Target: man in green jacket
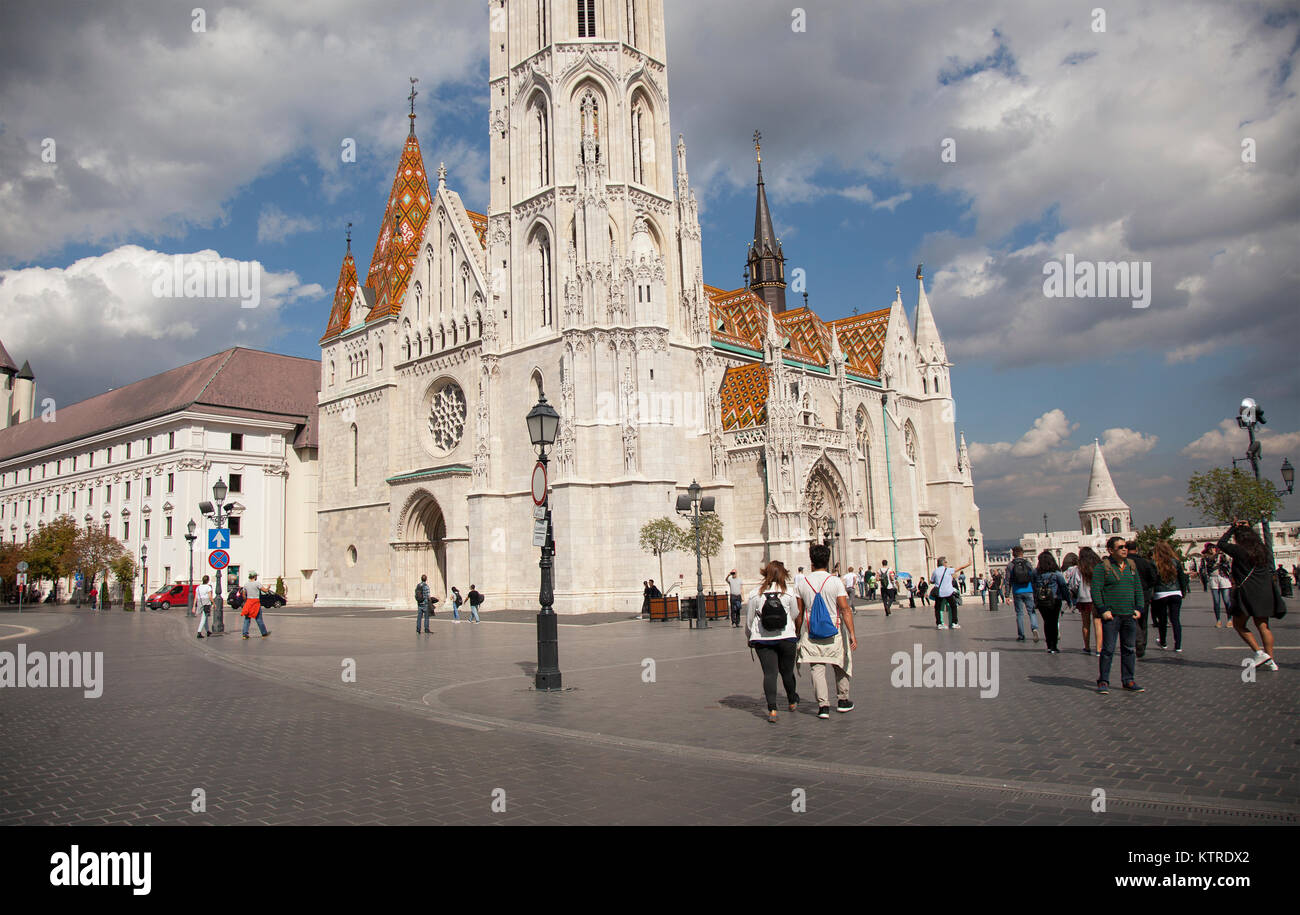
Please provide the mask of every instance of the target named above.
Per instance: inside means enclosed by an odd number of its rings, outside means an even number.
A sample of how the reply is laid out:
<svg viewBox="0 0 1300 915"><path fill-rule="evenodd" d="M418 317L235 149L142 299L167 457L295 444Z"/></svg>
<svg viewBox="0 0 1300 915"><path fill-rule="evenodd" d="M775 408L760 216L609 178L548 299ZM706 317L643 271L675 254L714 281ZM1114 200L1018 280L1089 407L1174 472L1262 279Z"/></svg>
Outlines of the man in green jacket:
<svg viewBox="0 0 1300 915"><path fill-rule="evenodd" d="M1094 612L1102 621L1103 639L1099 656L1098 692L1104 695L1109 693L1109 677L1117 636L1121 646L1121 669L1123 688L1131 692L1144 692L1135 680L1137 621L1141 618L1144 598L1138 571L1132 560L1128 558L1126 543L1124 537L1112 536L1107 542L1108 557L1094 569L1092 584Z"/></svg>

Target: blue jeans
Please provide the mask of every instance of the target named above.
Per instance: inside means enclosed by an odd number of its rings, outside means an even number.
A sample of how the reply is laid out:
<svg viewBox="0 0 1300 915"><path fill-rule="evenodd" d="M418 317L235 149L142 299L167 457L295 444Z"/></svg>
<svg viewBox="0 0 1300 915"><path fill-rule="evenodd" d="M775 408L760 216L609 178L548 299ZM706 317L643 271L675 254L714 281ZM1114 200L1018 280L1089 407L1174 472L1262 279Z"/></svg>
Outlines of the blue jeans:
<svg viewBox="0 0 1300 915"><path fill-rule="evenodd" d="M740 594L730 594L730 616L733 626L738 626L740 622L742 598Z"/></svg>
<svg viewBox="0 0 1300 915"><path fill-rule="evenodd" d="M1033 592L1014 592L1013 595L1017 626L1018 637L1024 639L1022 614L1027 612L1032 631L1038 631L1034 614L1035 606Z"/></svg>
<svg viewBox="0 0 1300 915"><path fill-rule="evenodd" d="M470 606L470 612L472 620L476 623L480 622L478 607L479 606L471 603Z"/></svg>
<svg viewBox="0 0 1300 915"><path fill-rule="evenodd" d="M258 614L255 619L259 629L262 635L267 635L267 630L264 624L265 608L260 608ZM247 636L249 632L250 623L252 618L246 616L243 618L242 635Z"/></svg>
<svg viewBox="0 0 1300 915"><path fill-rule="evenodd" d="M417 604L417 623L416 628L417 632L423 630L428 630L429 623L433 615L426 601Z"/></svg>
<svg viewBox="0 0 1300 915"><path fill-rule="evenodd" d="M1109 684L1109 678L1117 637L1121 648L1121 667L1122 683L1127 685L1135 681L1137 621L1131 616L1120 616L1112 614L1112 620L1102 620L1103 641L1099 655L1099 684Z"/></svg>
<svg viewBox="0 0 1300 915"><path fill-rule="evenodd" d="M458 600L453 600L453 619L459 622L459 608L462 602Z"/></svg>
<svg viewBox="0 0 1300 915"><path fill-rule="evenodd" d="M1231 617L1230 602L1230 589L1211 588L1210 591L1213 601L1213 609L1216 621L1220 621L1220 614L1221 606L1225 615Z"/></svg>

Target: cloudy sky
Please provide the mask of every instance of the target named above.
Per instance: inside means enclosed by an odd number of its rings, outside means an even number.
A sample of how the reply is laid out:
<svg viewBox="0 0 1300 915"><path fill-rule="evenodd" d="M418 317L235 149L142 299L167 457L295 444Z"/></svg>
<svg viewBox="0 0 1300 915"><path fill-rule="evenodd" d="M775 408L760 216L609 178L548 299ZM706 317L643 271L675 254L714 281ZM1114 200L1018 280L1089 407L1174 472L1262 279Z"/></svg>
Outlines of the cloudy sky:
<svg viewBox="0 0 1300 915"><path fill-rule="evenodd" d="M799 7L763 0L666 0L673 131L685 134L692 182L704 208L706 282L738 287L753 219L753 130L762 129L768 188L789 263L806 271L811 305L826 319L887 305L897 285L915 307L915 263L925 261L932 304L952 360L958 424L970 442L984 529L990 539L1074 524L1095 437L1138 523L1197 520L1181 502L1188 474L1245 452L1244 436L1229 419L1247 393L1265 406L1264 470L1276 479L1283 456L1300 461L1300 308L1300 104L1296 100L1300 13L1294 3L1212 2L808 2ZM419 77L418 128L427 163L447 162L450 183L472 208L484 208L487 182L486 4L444 0L233 2L207 6L196 23L193 2L7 2L0 9L0 338L17 361L31 360L42 396L71 402L237 344L317 358L349 221L362 259L369 256L406 126L407 76ZM176 253L257 264L264 281L260 306L152 296L154 267ZM1132 297L1051 297L1044 293L1044 264L1071 259L1150 264L1150 305L1134 309ZM356 140L356 163L340 161L345 138Z"/></svg>

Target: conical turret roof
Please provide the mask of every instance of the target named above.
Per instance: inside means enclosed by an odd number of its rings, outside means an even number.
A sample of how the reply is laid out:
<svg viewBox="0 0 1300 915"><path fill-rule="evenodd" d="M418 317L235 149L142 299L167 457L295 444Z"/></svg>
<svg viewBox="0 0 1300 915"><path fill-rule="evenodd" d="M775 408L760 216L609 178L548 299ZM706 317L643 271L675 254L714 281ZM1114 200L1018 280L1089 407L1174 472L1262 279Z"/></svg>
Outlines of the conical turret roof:
<svg viewBox="0 0 1300 915"><path fill-rule="evenodd" d="M0 342L0 374L14 374L18 371L18 367L4 347L2 342Z"/></svg>
<svg viewBox="0 0 1300 915"><path fill-rule="evenodd" d="M371 320L399 313L404 295L412 274L431 208L431 196L419 142L413 130L406 139L369 268L366 285L375 291L375 305L367 318Z"/></svg>
<svg viewBox="0 0 1300 915"><path fill-rule="evenodd" d="M1128 510L1128 506L1120 497L1112 480L1099 442L1095 439L1089 483L1085 499L1079 508L1079 512L1104 511L1119 509Z"/></svg>
<svg viewBox="0 0 1300 915"><path fill-rule="evenodd" d="M351 322L351 307L358 285L358 275L349 242L346 254L342 263L330 317L322 342L340 333L348 327Z"/></svg>
<svg viewBox="0 0 1300 915"><path fill-rule="evenodd" d="M918 304L915 319L915 343L924 360L929 361L933 353L942 361L946 361L946 355L924 286L924 280L921 266L918 265L917 275L918 287Z"/></svg>

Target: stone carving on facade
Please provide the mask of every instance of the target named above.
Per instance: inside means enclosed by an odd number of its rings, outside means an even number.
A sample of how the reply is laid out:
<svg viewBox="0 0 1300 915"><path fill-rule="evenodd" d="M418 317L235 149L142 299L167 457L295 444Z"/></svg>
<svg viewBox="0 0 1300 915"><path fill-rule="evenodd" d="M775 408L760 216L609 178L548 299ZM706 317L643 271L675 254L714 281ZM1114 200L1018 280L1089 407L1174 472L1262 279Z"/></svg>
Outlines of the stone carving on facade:
<svg viewBox="0 0 1300 915"><path fill-rule="evenodd" d="M712 462L713 476L714 480L727 480L728 460L727 451L721 433L715 429L710 436L710 443Z"/></svg>

